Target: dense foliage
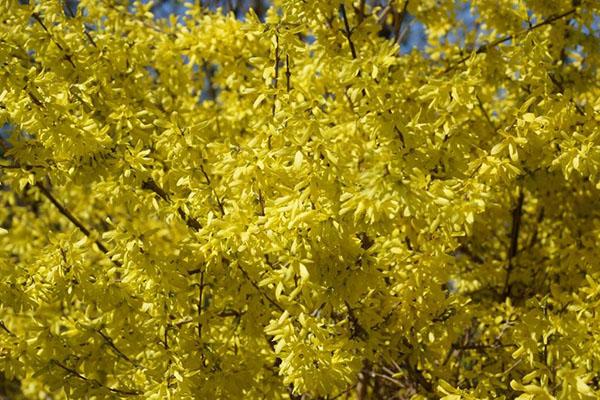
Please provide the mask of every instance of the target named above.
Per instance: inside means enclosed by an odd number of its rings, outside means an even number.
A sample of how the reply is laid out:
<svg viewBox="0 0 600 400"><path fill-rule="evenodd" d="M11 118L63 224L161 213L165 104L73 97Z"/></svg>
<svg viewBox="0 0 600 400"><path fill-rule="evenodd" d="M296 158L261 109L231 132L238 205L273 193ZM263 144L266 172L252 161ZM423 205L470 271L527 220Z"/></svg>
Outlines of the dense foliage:
<svg viewBox="0 0 600 400"><path fill-rule="evenodd" d="M393 398L494 399L589 399L600 397L600 36L598 0L433 0L347 1L279 0L269 8L229 11L189 3L184 14L155 20L149 4L110 0L73 2L0 0L0 122L2 130L0 238L0 392L12 398L275 399ZM427 37L423 48L407 49L406 37L420 23Z"/></svg>

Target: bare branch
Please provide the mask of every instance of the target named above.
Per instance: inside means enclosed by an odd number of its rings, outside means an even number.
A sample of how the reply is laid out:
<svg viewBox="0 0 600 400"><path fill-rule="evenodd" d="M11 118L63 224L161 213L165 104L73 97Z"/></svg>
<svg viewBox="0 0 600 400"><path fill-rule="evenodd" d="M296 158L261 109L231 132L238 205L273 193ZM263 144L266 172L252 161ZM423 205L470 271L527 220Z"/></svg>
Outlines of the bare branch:
<svg viewBox="0 0 600 400"><path fill-rule="evenodd" d="M572 9L566 12L549 18L539 23L517 33L505 36L496 40L491 43L479 46L475 52L477 54L483 53L490 49L495 47L501 44L540 28L547 25L551 24L570 15L575 13L577 9ZM468 60L472 55L467 55L456 62L447 67L442 73L446 73L454 69L462 64Z"/></svg>
<svg viewBox="0 0 600 400"><path fill-rule="evenodd" d="M285 312L285 309L274 300L261 289L258 285L249 275L239 264L238 267L244 276L257 291L270 303L281 312Z"/></svg>
<svg viewBox="0 0 600 400"><path fill-rule="evenodd" d="M198 334L200 341L202 338L202 320L201 322L203 307L203 299L204 283L205 271L203 268L200 273L200 283L198 301L198 306L197 304L198 312Z"/></svg>
<svg viewBox="0 0 600 400"><path fill-rule="evenodd" d="M510 295L510 276L514 266L514 258L518 252L518 240L523 212L522 211L524 196L523 189L519 186L519 191L517 204L512 213L512 223L510 241L510 246L508 254L508 264L506 272L503 294L504 300Z"/></svg>
<svg viewBox="0 0 600 400"><path fill-rule="evenodd" d="M343 3L341 4L340 5L340 13L341 13L344 24L345 30L345 35L348 41L350 49L352 56L353 60L357 58L357 55L355 47L351 37L352 32L351 31L348 20L345 7Z"/></svg>
<svg viewBox="0 0 600 400"><path fill-rule="evenodd" d="M64 216L82 232L86 237L91 238L91 233L89 229L85 227L81 221L76 217L62 204L61 204L45 186L38 181L35 185L40 191L55 207L60 213ZM98 239L95 239L94 242L97 246L104 254L109 255L109 251L105 245ZM112 263L118 267L122 267L122 263L109 257Z"/></svg>
<svg viewBox="0 0 600 400"><path fill-rule="evenodd" d="M275 36L276 41L275 48L275 56L274 69L275 73L273 87L274 85L275 92L273 96L272 114L273 116L275 115L276 107L277 93L279 73L279 65L280 61L279 48L279 37L277 33Z"/></svg>
<svg viewBox="0 0 600 400"><path fill-rule="evenodd" d="M68 367L56 360L51 360L51 362L70 374L96 387L100 387L117 394L125 396L136 396L141 394L140 392L133 390L126 389L128 390L119 389L107 386L104 385L95 379L91 379L83 375L74 369Z"/></svg>

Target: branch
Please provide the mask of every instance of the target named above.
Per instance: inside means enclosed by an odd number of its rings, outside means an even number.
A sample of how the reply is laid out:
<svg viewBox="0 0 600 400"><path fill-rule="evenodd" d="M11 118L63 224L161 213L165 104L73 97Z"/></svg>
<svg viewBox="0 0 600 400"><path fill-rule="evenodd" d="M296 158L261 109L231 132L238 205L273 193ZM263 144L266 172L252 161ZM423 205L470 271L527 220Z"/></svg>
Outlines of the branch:
<svg viewBox="0 0 600 400"><path fill-rule="evenodd" d="M70 3L66 0L64 0L63 3L64 7L67 11L69 15L71 18L75 18L76 16L74 11L70 8ZM83 26L84 33L87 38L92 45L97 48L97 46L95 42L89 33L84 23Z"/></svg>
<svg viewBox="0 0 600 400"><path fill-rule="evenodd" d="M483 103L480 98L479 95L476 95L476 98L478 102L478 106L480 110L484 116L486 120L492 129L496 132L497 132L497 129L490 117L488 113L485 109Z"/></svg>
<svg viewBox="0 0 600 400"><path fill-rule="evenodd" d="M399 15L396 20L395 33L395 42L399 44L400 44L401 38L401 31L402 25L406 16L407 12L408 5L410 0L405 0L401 13Z"/></svg>
<svg viewBox="0 0 600 400"><path fill-rule="evenodd" d="M221 216L224 216L225 214L224 206L216 191L212 186L210 177L209 176L206 172L203 166L201 164L200 169L204 176L207 181L207 184L211 189L216 199L219 209L221 213Z"/></svg>
<svg viewBox="0 0 600 400"><path fill-rule="evenodd" d="M163 189L151 178L142 183L142 189L149 190L153 192L159 196L163 200L169 203L171 203L170 195ZM180 205L177 209L178 214L180 217L188 227L196 232L203 228L202 227L201 223L195 218L185 212Z"/></svg>
<svg viewBox="0 0 600 400"><path fill-rule="evenodd" d="M200 283L198 301L198 334L200 341L202 338L202 322L201 320L203 308L203 300L204 280L205 270L200 271Z"/></svg>
<svg viewBox="0 0 600 400"><path fill-rule="evenodd" d="M279 68L280 59L279 52L279 38L277 32L275 36L276 41L275 50L275 58L274 71L275 69L274 86L275 92L273 96L272 115L273 117L275 114L276 109L277 91L278 86Z"/></svg>
<svg viewBox="0 0 600 400"><path fill-rule="evenodd" d="M368 340L368 333L360 324L354 312L349 303L345 300L345 304L348 310L348 319L350 322L350 329L351 333L350 337L351 339L358 338L364 340Z"/></svg>
<svg viewBox="0 0 600 400"><path fill-rule="evenodd" d="M102 337L109 347L111 347L116 354L128 362L137 367L138 367L138 364L133 361L119 349L116 346L111 338L100 329L96 330L96 332Z"/></svg>
<svg viewBox="0 0 600 400"><path fill-rule="evenodd" d="M522 215L523 214L522 210L524 198L523 190L520 186L516 208L512 211L512 222L510 247L508 254L508 265L506 270L506 274L503 292L504 299L508 298L510 290L510 286L509 282L511 273L514 267L513 260L518 251L518 238L520 230Z"/></svg>
<svg viewBox="0 0 600 400"><path fill-rule="evenodd" d="M344 24L345 30L345 35L348 41L350 49L352 56L353 59L357 59L357 55L355 47L353 42L351 38L351 29L350 29L348 20L345 7L343 3L341 4L340 5L340 13L341 13Z"/></svg>
<svg viewBox="0 0 600 400"><path fill-rule="evenodd" d="M552 75L554 74L549 73L548 75L551 80L556 87L558 88L560 93L564 94L565 90L564 87L561 82L556 79L557 78ZM586 115L582 108L578 105L572 97L570 97L569 100L574 106L578 114L579 114L584 117L586 117Z"/></svg>
<svg viewBox="0 0 600 400"><path fill-rule="evenodd" d="M425 378L421 371L411 366L408 361L405 364L407 370L412 379L427 391L427 392L432 393L434 388L431 382Z"/></svg>
<svg viewBox="0 0 600 400"><path fill-rule="evenodd" d="M404 136L403 134L395 124L394 126L394 130L397 134L398 137L402 145L402 148L406 148L406 146Z"/></svg>
<svg viewBox="0 0 600 400"><path fill-rule="evenodd" d="M11 336L15 337L16 335L10 330L8 328L2 320L0 320L0 328L5 331L5 332Z"/></svg>
<svg viewBox="0 0 600 400"><path fill-rule="evenodd" d="M365 9L366 4L366 0L360 0L359 7L353 6L357 15L359 20L359 25L364 20L366 16Z"/></svg>
<svg viewBox="0 0 600 400"><path fill-rule="evenodd" d="M39 23L44 30L49 36L51 41L60 49L63 54L64 57L75 70L76 66L73 61L71 57L65 50L59 42L55 40L53 36L43 22L40 15L36 12L34 12L33 14L32 12L32 17Z"/></svg>
<svg viewBox="0 0 600 400"><path fill-rule="evenodd" d="M91 234L90 230L85 227L82 222L69 211L65 206L61 204L45 186L38 181L35 185L40 191L57 209L60 213L64 216L82 232L86 237L91 238ZM95 239L94 242L101 251L108 256L111 261L115 266L119 267L123 266L121 262L117 260L113 260L109 255L109 251L103 243L99 239Z"/></svg>
<svg viewBox="0 0 600 400"><path fill-rule="evenodd" d="M288 93L291 91L291 74L289 64L289 56L290 55L286 54L286 62L285 60L286 66L286 73L285 71L286 79L286 89Z"/></svg>
<svg viewBox="0 0 600 400"><path fill-rule="evenodd" d="M58 361L53 359L51 362L67 372L72 375L84 381L97 387L101 387L114 393L126 396L136 396L141 394L140 392L133 390L125 390L109 387L104 385L95 379L88 378L77 371L64 365Z"/></svg>
<svg viewBox="0 0 600 400"><path fill-rule="evenodd" d="M539 23L517 33L509 35L502 37L491 43L479 46L475 52L477 54L483 53L492 48L498 45L511 40L517 37L528 33L547 25L551 24L556 21L564 18L576 12L576 9L572 9L566 12L549 18ZM468 55L459 60L455 63L447 67L442 73L446 73L454 69L468 60L472 55Z"/></svg>
<svg viewBox="0 0 600 400"><path fill-rule="evenodd" d="M262 291L262 290L258 285L241 266L238 263L238 267L244 276L257 291L270 303L281 312L285 311L283 307L280 305L268 295Z"/></svg>

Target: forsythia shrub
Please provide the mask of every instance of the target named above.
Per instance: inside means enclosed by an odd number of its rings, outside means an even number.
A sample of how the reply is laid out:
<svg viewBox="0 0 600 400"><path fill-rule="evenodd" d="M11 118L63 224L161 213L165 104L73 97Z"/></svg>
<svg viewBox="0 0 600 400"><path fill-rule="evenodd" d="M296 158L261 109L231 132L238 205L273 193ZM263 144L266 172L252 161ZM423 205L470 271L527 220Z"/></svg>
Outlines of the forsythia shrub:
<svg viewBox="0 0 600 400"><path fill-rule="evenodd" d="M57 0L0 0L0 121L3 125L0 208L0 392L11 398L48 399L344 399L591 399L600 397L600 1L594 0L421 0L357 1L278 0L268 10L228 13L191 2L183 14L155 20L149 3L110 0L83 0L74 6ZM402 35L421 23L427 36L425 47L401 51Z"/></svg>

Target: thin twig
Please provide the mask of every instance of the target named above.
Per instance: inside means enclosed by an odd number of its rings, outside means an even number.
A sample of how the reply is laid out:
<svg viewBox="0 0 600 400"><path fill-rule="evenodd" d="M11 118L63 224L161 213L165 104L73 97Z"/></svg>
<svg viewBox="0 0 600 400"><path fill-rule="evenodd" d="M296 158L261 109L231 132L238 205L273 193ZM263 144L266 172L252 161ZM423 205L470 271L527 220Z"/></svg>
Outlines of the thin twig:
<svg viewBox="0 0 600 400"><path fill-rule="evenodd" d="M402 10L398 17L397 16L395 31L395 42L400 44L401 40L401 28L407 13L407 9L409 4L409 0L405 0Z"/></svg>
<svg viewBox="0 0 600 400"><path fill-rule="evenodd" d="M72 19L76 17L75 13L70 7L69 1L65 0L62 2L64 3L64 7L67 11L69 15ZM89 41L93 46L97 48L97 46L94 40L89 33L84 23L83 25L83 30L85 35Z"/></svg>
<svg viewBox="0 0 600 400"><path fill-rule="evenodd" d="M200 169L204 176L207 181L207 184L211 189L216 199L221 215L221 216L225 216L225 211L224 206L214 187L213 187L211 182L212 182L209 176L202 165L200 165Z"/></svg>
<svg viewBox="0 0 600 400"><path fill-rule="evenodd" d="M547 25L551 24L556 21L564 18L576 12L576 9L572 9L566 12L547 19L539 23L517 33L505 36L496 40L491 43L479 46L475 52L477 54L483 53L492 48L498 45L511 40L517 37L535 30ZM468 55L447 67L442 73L446 73L454 69L462 64L468 60L472 55Z"/></svg>
<svg viewBox="0 0 600 400"><path fill-rule="evenodd" d="M11 336L17 336L11 331L10 331L3 321L0 320L0 328L10 335Z"/></svg>
<svg viewBox="0 0 600 400"><path fill-rule="evenodd" d="M113 340L106 334L100 329L96 330L96 332L102 337L109 347L111 347L116 354L128 362L137 367L138 365L133 361L126 355L115 345Z"/></svg>
<svg viewBox="0 0 600 400"><path fill-rule="evenodd" d="M142 189L149 190L153 192L159 196L163 200L170 203L171 202L170 195L163 189L151 178L142 183ZM202 228L202 224L195 218L185 212L180 205L177 209L178 214L180 217L189 228L197 232Z"/></svg>
<svg viewBox="0 0 600 400"><path fill-rule="evenodd" d="M133 390L127 390L119 389L103 385L103 384L95 379L91 379L83 375L74 369L66 366L56 360L50 360L56 365L70 374L84 381L97 387L103 388L117 394L127 396L136 396L141 394L140 392Z"/></svg>
<svg viewBox="0 0 600 400"><path fill-rule="evenodd" d="M38 181L35 185L40 191L55 207L60 213L64 216L82 232L86 237L91 238L91 233L89 229L85 227L81 221L76 217L62 204L57 200L54 196L44 185L39 182ZM108 256L109 255L109 251L105 245L98 239L95 239L94 242L101 251ZM118 267L122 266L121 262L113 259L109 257L112 263Z"/></svg>
<svg viewBox="0 0 600 400"><path fill-rule="evenodd" d="M483 104L479 96L477 95L476 94L476 98L478 102L478 106L480 110L484 116L491 128L495 131L497 131L497 129L493 122L492 121L489 115L485 109Z"/></svg>
<svg viewBox="0 0 600 400"><path fill-rule="evenodd" d="M277 33L276 32L275 39L276 42L275 47L275 56L274 69L275 73L273 85L275 90L274 92L273 99L272 112L272 116L274 116L276 111L277 91L278 86L279 70L280 57L279 52L279 37Z"/></svg>
<svg viewBox="0 0 600 400"><path fill-rule="evenodd" d="M523 188L519 187L519 191L517 204L512 213L512 223L510 240L510 246L508 254L508 265L506 269L506 273L503 292L503 296L505 300L509 297L510 291L510 276L514 267L514 259L518 252L518 239L520 230L522 215L523 214L522 210L524 198Z"/></svg>
<svg viewBox="0 0 600 400"><path fill-rule="evenodd" d="M433 384L428 380L424 376L421 371L413 367L410 363L406 362L405 365L406 369L414 380L424 389L429 393L433 392Z"/></svg>
<svg viewBox="0 0 600 400"><path fill-rule="evenodd" d="M291 75L289 63L289 56L290 55L286 54L286 73L285 71L286 79L286 89L288 93L291 91Z"/></svg>
<svg viewBox="0 0 600 400"><path fill-rule="evenodd" d="M62 46L53 36L44 23L40 15L36 12L35 11L32 15L32 16L41 26L48 35L50 39L57 47L62 52L65 59L76 70L76 66L73 61L71 57Z"/></svg>
<svg viewBox="0 0 600 400"><path fill-rule="evenodd" d="M200 273L200 283L198 301L198 334L200 341L202 338L202 322L203 302L204 280L205 275L205 271L203 268Z"/></svg>
<svg viewBox="0 0 600 400"><path fill-rule="evenodd" d="M353 60L357 58L357 55L355 47L351 37L352 32L351 31L348 20L345 7L343 3L341 4L340 5L340 12L344 23L345 31L345 35L348 41L350 49L352 56Z"/></svg>
<svg viewBox="0 0 600 400"><path fill-rule="evenodd" d="M564 87L561 82L556 79L553 75L553 74L549 73L548 75L550 79L553 83L559 90L562 95L565 91ZM572 102L578 114L579 114L584 117L586 117L586 115L583 109L577 104L573 98L569 98L569 101Z"/></svg>
<svg viewBox="0 0 600 400"><path fill-rule="evenodd" d="M348 319L350 323L350 338L353 339L358 338L362 340L368 340L368 332L362 327L355 314L353 309L347 301L345 301L346 308L348 309Z"/></svg>
<svg viewBox="0 0 600 400"><path fill-rule="evenodd" d="M274 300L261 289L258 285L249 275L239 264L238 267L244 276L257 291L270 303L281 312L285 312L285 309Z"/></svg>

